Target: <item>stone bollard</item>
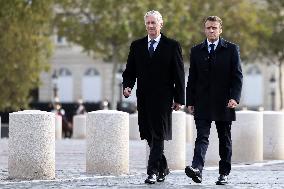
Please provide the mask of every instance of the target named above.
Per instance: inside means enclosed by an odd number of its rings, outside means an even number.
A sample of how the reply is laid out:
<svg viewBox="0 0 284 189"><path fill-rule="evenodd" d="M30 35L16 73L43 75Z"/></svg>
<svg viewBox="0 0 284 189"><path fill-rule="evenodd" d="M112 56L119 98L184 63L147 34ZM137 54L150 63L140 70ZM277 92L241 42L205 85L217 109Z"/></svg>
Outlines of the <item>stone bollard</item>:
<svg viewBox="0 0 284 189"><path fill-rule="evenodd" d="M85 139L86 137L86 117L88 116L81 114L83 115L75 115L73 118L73 138L81 139Z"/></svg>
<svg viewBox="0 0 284 189"><path fill-rule="evenodd" d="M193 136L193 130L196 129L195 126L194 118L193 115L187 114L186 115L186 141L187 143L194 144L195 140L195 138Z"/></svg>
<svg viewBox="0 0 284 189"><path fill-rule="evenodd" d="M219 154L219 140L217 131L215 123L215 121L212 121L211 126L209 140L209 145L206 153L205 160L205 166L217 166L220 159ZM193 157L194 153L195 141L197 136L197 132L196 127L194 122L194 126L192 134L193 142L193 144L189 150L193 151L192 152L190 155L189 159L189 163L191 164Z"/></svg>
<svg viewBox="0 0 284 189"><path fill-rule="evenodd" d="M55 177L55 117L54 113L35 110L27 110L25 111L14 112L9 114L9 128L8 161L8 168L9 178L14 179L54 179Z"/></svg>
<svg viewBox="0 0 284 189"><path fill-rule="evenodd" d="M194 116L189 114L186 114L186 143L187 141L186 148L186 162L187 162L191 165L192 160L194 151L195 140L196 136L196 128L194 118Z"/></svg>
<svg viewBox="0 0 284 189"><path fill-rule="evenodd" d="M233 147L232 156L232 162L242 163L249 162L258 162L263 161L263 113L254 111L240 111L236 112L237 120L233 122L232 129L232 143Z"/></svg>
<svg viewBox="0 0 284 189"><path fill-rule="evenodd" d="M130 114L129 117L129 139L132 140L140 140L140 136L138 122L138 114L136 113L134 114Z"/></svg>
<svg viewBox="0 0 284 189"><path fill-rule="evenodd" d="M185 168L186 156L185 149L186 151L186 113L181 111L173 111L172 116L172 140L166 141L165 142L165 155L167 159L169 168L173 170L180 170Z"/></svg>
<svg viewBox="0 0 284 189"><path fill-rule="evenodd" d="M164 153L167 160L168 166L171 170L180 170L185 168L186 156L186 152L185 154L186 148L186 115L184 112L178 111L173 111L172 116L172 140L166 141L163 143L165 144L164 149ZM148 145L146 145L146 156L147 154L146 161L146 165L148 164L148 160L150 151Z"/></svg>
<svg viewBox="0 0 284 189"><path fill-rule="evenodd" d="M264 155L264 159L271 159L284 160L284 112L268 111L264 111L263 114L263 135L264 135L263 139Z"/></svg>
<svg viewBox="0 0 284 189"><path fill-rule="evenodd" d="M124 112L112 110L100 110L87 113L87 136L86 143L87 147L86 158L86 169L87 173L105 175L112 175L129 174L129 114Z"/></svg>
<svg viewBox="0 0 284 189"><path fill-rule="evenodd" d="M55 139L62 139L62 117L61 115L57 115L56 113L55 118Z"/></svg>
<svg viewBox="0 0 284 189"><path fill-rule="evenodd" d="M220 159L219 152L219 140L216 126L215 121L212 121L211 126L209 140L209 144L206 155L205 161L205 165L208 166L218 166L218 163Z"/></svg>

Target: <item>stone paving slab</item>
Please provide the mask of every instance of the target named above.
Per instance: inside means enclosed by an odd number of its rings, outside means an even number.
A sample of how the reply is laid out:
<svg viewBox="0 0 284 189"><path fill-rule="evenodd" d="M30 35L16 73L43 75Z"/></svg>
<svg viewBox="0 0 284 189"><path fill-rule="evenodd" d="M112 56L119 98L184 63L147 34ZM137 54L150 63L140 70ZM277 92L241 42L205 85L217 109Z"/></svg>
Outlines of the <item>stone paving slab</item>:
<svg viewBox="0 0 284 189"><path fill-rule="evenodd" d="M6 189L11 188L33 188L37 189L48 188L129 188L216 188L266 188L264 189L284 188L284 161L267 161L247 165L243 164L234 164L229 179L230 183L226 186L216 186L215 182L218 176L218 168L215 166L207 166L203 172L203 184L198 184L194 183L185 175L183 170L172 171L164 183L158 183L154 185L148 185L144 184L144 180L146 177L146 157L145 142L141 141L130 141L130 175L114 176L108 176L88 175L85 171L85 158L86 152L85 140L66 139L56 141L56 180L35 180L31 181L15 180L8 180L8 139L0 139L0 188ZM190 149L187 154L187 163L191 158ZM186 148L190 148L188 144Z"/></svg>

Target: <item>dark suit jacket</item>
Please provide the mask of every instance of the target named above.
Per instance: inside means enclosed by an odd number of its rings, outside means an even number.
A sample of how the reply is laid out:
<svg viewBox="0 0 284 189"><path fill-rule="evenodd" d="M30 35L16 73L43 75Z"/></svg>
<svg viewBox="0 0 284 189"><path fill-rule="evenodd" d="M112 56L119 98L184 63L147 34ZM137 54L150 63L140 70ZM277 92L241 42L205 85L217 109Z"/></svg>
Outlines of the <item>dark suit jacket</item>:
<svg viewBox="0 0 284 189"><path fill-rule="evenodd" d="M240 55L238 46L221 38L211 59L209 56L207 44L207 40L191 49L190 60L190 66L187 86L186 105L194 106L194 115L195 119L206 119L214 121L235 121L235 110L227 107L227 104L230 99L235 99L238 103L240 100L242 85L242 73Z"/></svg>
<svg viewBox="0 0 284 189"><path fill-rule="evenodd" d="M136 40L131 44L127 62L126 68L123 74L123 88L130 87L132 89L137 78L137 89L136 93L137 97L138 121L141 139L145 139L152 138L170 140L172 137L171 116L172 110L171 108L173 101L181 104L185 104L185 91L184 68L181 48L178 42L168 38L162 34L160 41L152 57L150 57L148 49L148 40L147 36L141 39Z"/></svg>

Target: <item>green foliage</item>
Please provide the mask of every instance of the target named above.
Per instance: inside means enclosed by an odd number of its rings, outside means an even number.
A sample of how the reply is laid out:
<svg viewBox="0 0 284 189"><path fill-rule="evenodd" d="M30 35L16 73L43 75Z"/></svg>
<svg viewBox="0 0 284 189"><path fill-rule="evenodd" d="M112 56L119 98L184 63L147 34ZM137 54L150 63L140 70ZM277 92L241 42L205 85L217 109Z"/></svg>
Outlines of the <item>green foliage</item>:
<svg viewBox="0 0 284 189"><path fill-rule="evenodd" d="M83 46L86 51L102 57L106 60L112 60L112 56L117 56L121 62L125 62L129 45L132 40L146 35L145 27L143 19L145 12L152 9L160 11L164 19L164 28L161 30L170 37L174 38L181 42L184 52L186 56L190 47L204 40L203 27L203 19L210 15L217 15L223 19L223 36L229 40L239 44L241 48L242 59L255 58L255 54L262 50L259 46L259 41L265 36L267 37L271 33L268 27L262 21L265 11L262 5L257 4L252 1L240 0L229 0L217 1L205 0L201 1L191 0L175 0L169 1L163 0L157 1L119 0L121 1L111 0L102 1L98 0L63 0L60 4L62 8L57 20L60 34L67 36L68 40L72 41Z"/></svg>
<svg viewBox="0 0 284 189"><path fill-rule="evenodd" d="M251 1L243 0L229 0L218 1L204 0L202 1L192 1L189 4L189 17L193 18L189 24L188 22L188 29L192 34L188 44L185 46L192 46L192 44L196 44L203 40L204 40L204 19L210 15L214 15L218 16L222 19L223 23L222 29L223 33L220 35L229 41L236 43L240 46L242 60L246 60L255 59L258 52L263 50L259 45L259 41L261 41L263 37L269 35L269 29L266 24L262 22L263 17L267 16L265 13L265 9L260 4L256 4Z"/></svg>
<svg viewBox="0 0 284 189"><path fill-rule="evenodd" d="M118 1L110 0L106 0L102 1L98 0L86 0L82 1L74 0L65 0L61 2L61 4L63 11L57 15L57 24L59 31L59 35L63 35L67 37L68 40L79 44L84 47L85 51L92 53L96 56L104 58L107 61L113 60L114 57L119 60L125 60L125 55L127 51L129 42L135 33L141 31L141 27L137 27L137 22L132 19L145 12L141 8L141 2L133 3L133 0L122 0Z"/></svg>
<svg viewBox="0 0 284 189"><path fill-rule="evenodd" d="M12 1L0 1L0 68L0 86L1 90L0 97L0 110L16 110L26 108L28 103L30 90L37 87L40 83L39 79L39 75L42 70L47 68L47 58L51 52L51 44L49 39L49 35L51 30L50 26L50 22L53 16L52 13L53 0L35 1L14 0Z"/></svg>
<svg viewBox="0 0 284 189"><path fill-rule="evenodd" d="M183 48L183 54L187 57L190 48L204 40L203 27L203 19L210 15L217 15L223 19L224 23L223 30L225 38L239 44L241 48L241 55L243 59L255 58L253 55L263 50L257 45L261 37L268 35L269 31L266 26L262 22L261 14L263 10L261 7L251 1L241 0L224 0L220 1L204 0L170 0L151 1L149 0L103 0L63 0L57 3L59 8L56 21L57 27L60 35L66 36L68 40L82 46L86 51L97 58L100 57L107 61L114 62L112 81L112 92L113 96L111 102L112 106L115 102L114 95L115 77L118 67L118 62L125 63L129 49L130 41L147 35L145 28L143 17L146 12L150 10L157 10L163 15L164 23L164 27L162 30L166 35L179 41Z"/></svg>

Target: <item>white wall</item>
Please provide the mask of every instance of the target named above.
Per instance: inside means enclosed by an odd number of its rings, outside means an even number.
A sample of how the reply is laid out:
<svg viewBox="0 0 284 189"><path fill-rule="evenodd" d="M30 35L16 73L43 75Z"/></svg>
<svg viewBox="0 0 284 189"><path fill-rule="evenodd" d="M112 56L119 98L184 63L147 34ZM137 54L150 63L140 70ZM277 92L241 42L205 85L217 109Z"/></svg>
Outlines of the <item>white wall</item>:
<svg viewBox="0 0 284 189"><path fill-rule="evenodd" d="M73 102L73 80L72 76L62 76L58 77L57 85L58 87L58 95L61 103L62 102Z"/></svg>
<svg viewBox="0 0 284 189"><path fill-rule="evenodd" d="M84 102L94 102L101 101L102 99L101 92L102 88L101 83L101 77L99 76L84 76L82 79L82 98Z"/></svg>

